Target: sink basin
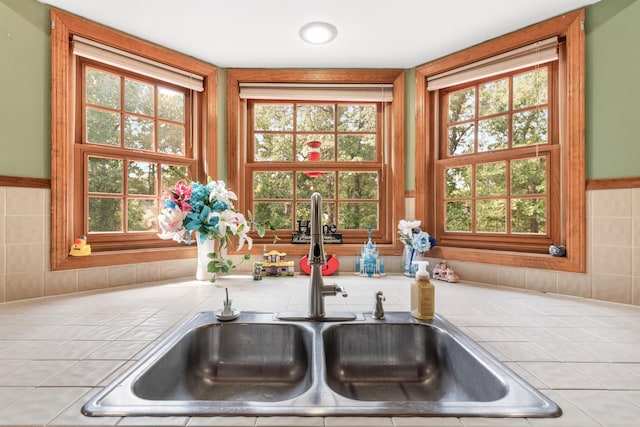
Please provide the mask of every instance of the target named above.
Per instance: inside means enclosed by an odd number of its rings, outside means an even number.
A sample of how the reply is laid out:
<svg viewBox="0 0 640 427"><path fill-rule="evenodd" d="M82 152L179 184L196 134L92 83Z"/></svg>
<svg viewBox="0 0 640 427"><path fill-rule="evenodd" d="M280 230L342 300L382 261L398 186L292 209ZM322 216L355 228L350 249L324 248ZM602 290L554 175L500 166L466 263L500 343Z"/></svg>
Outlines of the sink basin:
<svg viewBox="0 0 640 427"><path fill-rule="evenodd" d="M133 391L139 397L151 400L203 400L208 401L247 400L265 402L289 399L300 394L309 388L311 383L311 358L302 328L289 324L228 324L214 323L192 329L182 337L145 372L133 384Z"/></svg>
<svg viewBox="0 0 640 427"><path fill-rule="evenodd" d="M202 312L193 316L85 404L81 410L87 416L188 416L239 415L260 416L283 415L312 416L434 416L537 417L559 416L561 411L555 404L506 367L442 317L426 322L418 321L405 312L387 313L384 321L372 320L370 314L360 314L351 322L325 322L281 320L273 313L243 312L236 321L225 323L218 321L213 312Z"/></svg>
<svg viewBox="0 0 640 427"><path fill-rule="evenodd" d="M394 401L487 402L499 400L508 393L507 384L449 334L429 324L371 324L349 324L332 326L323 332L328 387L340 394L351 399L370 401Z"/></svg>

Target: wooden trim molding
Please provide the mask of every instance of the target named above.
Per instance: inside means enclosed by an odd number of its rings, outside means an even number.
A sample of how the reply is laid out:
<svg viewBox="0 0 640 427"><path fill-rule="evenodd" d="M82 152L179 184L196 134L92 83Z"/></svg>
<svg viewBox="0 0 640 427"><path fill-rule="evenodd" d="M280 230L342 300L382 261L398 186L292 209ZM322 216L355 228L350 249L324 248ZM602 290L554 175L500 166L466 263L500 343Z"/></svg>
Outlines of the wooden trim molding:
<svg viewBox="0 0 640 427"><path fill-rule="evenodd" d="M72 35L78 35L106 43L120 49L133 52L154 60L181 68L202 76L204 87L199 105L198 120L201 124L201 138L203 151L198 154L199 167L197 179L206 180L207 176L216 177L218 172L217 131L217 67L191 57L136 38L53 8L51 12L52 29L51 34L51 144L51 237L50 259L51 271L190 258L196 257L196 248L182 246L97 252L85 257L69 257L69 248L75 238L74 233L74 180L78 180L73 174L74 109L72 100L74 91L74 66L70 50L70 42Z"/></svg>
<svg viewBox="0 0 640 427"><path fill-rule="evenodd" d="M640 188L640 177L626 177L624 178L618 178L598 179L588 180L586 186L586 190L603 190L612 189L635 188Z"/></svg>
<svg viewBox="0 0 640 427"><path fill-rule="evenodd" d="M389 158L386 166L390 168L390 180L388 188L389 199L387 203L386 222L386 233L384 237L388 243L379 243L377 247L384 255L400 255L401 245L395 232L397 222L404 211L405 181L404 177L405 153L405 107L404 103L405 89L405 72L401 70L378 70L366 69L332 70L328 69L308 70L286 69L281 70L241 69L228 69L227 74L227 168L227 179L230 188L242 189L246 188L245 176L242 171L246 161L245 143L246 131L243 125L244 103L239 96L239 87L240 83L393 83L393 97L390 136L393 149L389 150ZM330 245L331 254L346 255L358 253L359 244ZM299 245L288 245L284 242L278 244L278 249L283 250L290 254L304 254L303 248ZM238 204L239 211L246 211L245 201L241 199ZM261 249L262 245L255 244L252 253L258 253Z"/></svg>
<svg viewBox="0 0 640 427"><path fill-rule="evenodd" d="M51 179L41 178L15 177L9 176L0 176L0 187L13 187L30 188L34 188L49 189L51 186Z"/></svg>
<svg viewBox="0 0 640 427"><path fill-rule="evenodd" d="M584 79L584 30L585 10L580 9L488 41L423 65L416 68L416 153L415 157L416 183L416 218L421 219L427 230L435 230L434 199L435 182L434 169L435 138L433 109L435 104L433 94L426 90L426 82L428 77L514 49L532 42L554 36L560 36L566 43L565 67L563 84L566 88L563 96L564 108L562 140L564 149L561 158L563 174L562 195L565 204L562 210L562 242L567 248L567 257L552 257L546 254L535 254L504 251L437 246L430 252L430 256L465 261L576 272L584 272L586 268L586 225L584 128L585 124Z"/></svg>

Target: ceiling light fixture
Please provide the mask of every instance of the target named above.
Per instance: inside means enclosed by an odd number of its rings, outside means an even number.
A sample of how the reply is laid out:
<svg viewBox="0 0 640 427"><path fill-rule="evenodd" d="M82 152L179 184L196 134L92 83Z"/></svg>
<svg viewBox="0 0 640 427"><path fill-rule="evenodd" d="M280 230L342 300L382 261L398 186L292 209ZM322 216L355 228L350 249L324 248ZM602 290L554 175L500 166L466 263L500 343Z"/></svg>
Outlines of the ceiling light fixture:
<svg viewBox="0 0 640 427"><path fill-rule="evenodd" d="M334 25L324 22L317 21L306 24L299 29L299 34L303 41L312 44L325 44L331 42L337 35L337 30Z"/></svg>

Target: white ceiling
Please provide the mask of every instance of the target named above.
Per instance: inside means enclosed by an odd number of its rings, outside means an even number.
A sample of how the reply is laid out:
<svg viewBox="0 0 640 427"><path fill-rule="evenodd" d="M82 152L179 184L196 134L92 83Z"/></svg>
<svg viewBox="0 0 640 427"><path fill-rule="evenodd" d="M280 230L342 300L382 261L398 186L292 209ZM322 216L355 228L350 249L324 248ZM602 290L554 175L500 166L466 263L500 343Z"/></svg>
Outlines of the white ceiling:
<svg viewBox="0 0 640 427"><path fill-rule="evenodd" d="M178 51L222 67L242 68L410 68L470 46L598 1L592 0L219 0L38 0L45 3L141 38ZM308 45L298 38L299 28L310 21L325 21L337 26L338 36L332 43L325 45Z"/></svg>

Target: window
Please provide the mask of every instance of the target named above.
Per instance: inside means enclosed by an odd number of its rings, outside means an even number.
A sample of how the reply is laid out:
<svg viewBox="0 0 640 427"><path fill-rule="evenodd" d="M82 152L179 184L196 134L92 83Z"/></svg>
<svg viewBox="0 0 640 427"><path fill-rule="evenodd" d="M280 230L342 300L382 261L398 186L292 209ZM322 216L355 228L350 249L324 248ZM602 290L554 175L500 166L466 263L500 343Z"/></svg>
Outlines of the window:
<svg viewBox="0 0 640 427"><path fill-rule="evenodd" d="M84 221L76 221L76 235L88 235L94 250L120 242L127 248L135 247L136 242L143 246L156 240L158 207L162 192L181 179L196 175L197 170L189 124L191 120L190 108L191 93L188 89L102 66L93 62L80 60L76 72L81 76L77 92L82 97L76 109L76 122L82 125L76 133L76 174L82 177L82 196L77 199L77 211L85 212Z"/></svg>
<svg viewBox="0 0 640 427"><path fill-rule="evenodd" d="M431 253L438 258L570 271L585 271L584 150L584 35L582 27L584 11L580 10L484 43L417 68L416 107L419 116L416 126L416 181L416 216L433 229L439 244ZM567 246L567 257L553 258L547 253L550 244ZM525 50L545 57L532 62L525 59Z"/></svg>
<svg viewBox="0 0 640 427"><path fill-rule="evenodd" d="M310 220L310 196L315 190L322 195L326 223L335 225L344 233L359 231L358 241L362 240L362 233L369 229L378 231L380 213L385 211L383 177L381 119L384 106L380 103L357 104L347 103L293 103L250 101L249 108L252 126L249 141L249 155L247 167L253 192L248 195L247 202L257 218L269 218L278 229L292 231L296 229L298 221Z"/></svg>
<svg viewBox="0 0 640 427"><path fill-rule="evenodd" d="M183 178L202 179L214 175L217 162L215 143L215 68L197 61L110 30L59 11L52 10L53 29L52 34L52 211L51 270L109 265L192 257L195 251L158 238L157 213L163 190ZM68 257L68 250L75 237L86 234L92 249L92 257ZM85 34L100 35L89 39Z"/></svg>
<svg viewBox="0 0 640 427"><path fill-rule="evenodd" d="M451 244L462 247L484 247L495 248L499 245L512 250L545 253L550 244L559 239L556 222L561 217L555 209L560 206L559 192L546 184L556 182L560 172L558 135L556 131L557 113L551 100L556 98L556 61L479 81L440 90L439 98L440 110L439 154L436 163L437 184L436 191L436 229L441 244Z"/></svg>
<svg viewBox="0 0 640 427"><path fill-rule="evenodd" d="M260 71L230 70L228 75L229 95L229 138L230 142L229 185L244 190L239 192L241 209L250 210L261 221L269 220L279 229L280 245L288 253L305 254L309 247L291 244L291 234L310 217L310 196L316 190L323 196L324 225L335 225L343 238L343 245L331 245L331 254L354 254L354 245L361 245L370 231L380 248L392 254L396 244L397 206L403 206L404 190L404 177L397 172L403 159L404 146L397 147L401 132L391 132L402 120L403 72L347 72L352 83L343 85L344 73L326 71L320 80L313 71ZM281 79L286 79L286 86L279 83ZM242 81L250 73L253 78ZM272 243L268 237L263 243ZM251 86L263 86L259 90Z"/></svg>

